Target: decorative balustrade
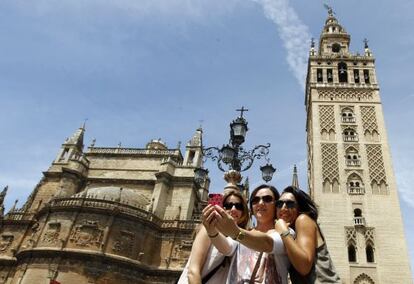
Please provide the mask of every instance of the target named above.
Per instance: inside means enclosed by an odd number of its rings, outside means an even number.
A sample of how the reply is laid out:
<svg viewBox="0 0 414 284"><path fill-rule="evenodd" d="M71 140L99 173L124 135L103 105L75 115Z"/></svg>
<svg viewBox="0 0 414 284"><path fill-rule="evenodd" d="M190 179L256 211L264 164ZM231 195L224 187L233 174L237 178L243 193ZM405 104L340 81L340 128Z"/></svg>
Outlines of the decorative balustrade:
<svg viewBox="0 0 414 284"><path fill-rule="evenodd" d="M362 187L349 186L348 189L348 194L355 195L361 195L365 194L365 189L366 188Z"/></svg>
<svg viewBox="0 0 414 284"><path fill-rule="evenodd" d="M122 203L112 200L98 199L91 196L85 196L87 197L67 198L60 198L54 199L50 202L50 206L55 208L70 207L79 207L86 208L101 209L111 211L118 211L124 214L137 218L152 222L159 227L164 229L169 228L189 229L190 230L195 229L197 223L192 220L162 220L157 216L140 206L136 205L135 206L128 204Z"/></svg>
<svg viewBox="0 0 414 284"><path fill-rule="evenodd" d="M17 221L28 220L32 220L34 215L33 213L27 213L22 210L23 209L17 209L19 210L12 211L6 214L4 218L4 220L12 220Z"/></svg>
<svg viewBox="0 0 414 284"><path fill-rule="evenodd" d="M342 117L342 122L345 123L354 123L356 122L355 117Z"/></svg>
<svg viewBox="0 0 414 284"><path fill-rule="evenodd" d="M354 225L357 226L365 226L365 218L363 217L354 217Z"/></svg>
<svg viewBox="0 0 414 284"><path fill-rule="evenodd" d="M358 141L358 136L356 135L343 135L343 140L346 142L354 142Z"/></svg>
<svg viewBox="0 0 414 284"><path fill-rule="evenodd" d="M87 153L90 154L127 154L148 155L160 155L164 156L177 155L177 150L166 150L146 149L128 148L106 147L89 147Z"/></svg>
<svg viewBox="0 0 414 284"><path fill-rule="evenodd" d="M359 166L361 165L361 161L358 159L346 159L346 165L349 166Z"/></svg>

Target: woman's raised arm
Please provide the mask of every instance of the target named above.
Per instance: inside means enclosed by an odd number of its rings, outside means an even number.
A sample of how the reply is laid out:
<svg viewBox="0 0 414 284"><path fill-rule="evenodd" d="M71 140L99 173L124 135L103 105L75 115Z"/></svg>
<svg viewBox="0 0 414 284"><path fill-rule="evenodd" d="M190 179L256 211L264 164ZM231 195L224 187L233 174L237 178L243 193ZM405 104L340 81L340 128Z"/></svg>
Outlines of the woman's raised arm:
<svg viewBox="0 0 414 284"><path fill-rule="evenodd" d="M307 275L310 271L315 260L315 255L317 244L317 226L314 220L305 214L300 214L295 221L296 241L291 235L287 235L282 238L289 259L291 263L298 272L303 275ZM282 234L288 230L288 225L283 219L279 219L275 224L275 230L280 234Z"/></svg>

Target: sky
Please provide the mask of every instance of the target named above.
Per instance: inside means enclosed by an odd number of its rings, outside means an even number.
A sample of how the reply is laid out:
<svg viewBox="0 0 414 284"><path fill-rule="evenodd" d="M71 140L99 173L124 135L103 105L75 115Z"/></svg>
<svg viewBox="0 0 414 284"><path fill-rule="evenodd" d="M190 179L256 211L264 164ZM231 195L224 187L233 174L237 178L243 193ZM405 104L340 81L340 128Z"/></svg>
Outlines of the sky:
<svg viewBox="0 0 414 284"><path fill-rule="evenodd" d="M56 156L63 141L86 121L85 146L96 138L96 146L115 147L120 143L124 147L142 148L152 139L161 138L172 149L181 141L181 150L201 124L205 146L220 146L228 142L230 121L237 117L236 109L244 106L249 109L245 116L250 125L245 146L247 150L259 144L271 143L271 161L278 170L272 182L280 189L291 183L292 166L297 163L301 188L306 188L306 144L304 94L304 82L310 38L318 39L327 15L322 3L331 4L339 21L351 36L351 51L363 53L363 39L367 38L376 59L376 69L396 177L410 258L414 264L414 221L412 217L414 206L414 176L411 171L414 167L413 128L414 86L412 82L412 64L414 60L414 39L412 35L414 2L409 0L392 1L378 0L319 1L257 0L105 0L35 0L1 0L0 5L0 132L0 187L9 186L6 202L6 212L17 198L21 206ZM220 191L225 182L212 162L205 164L210 169L211 191ZM249 177L251 186L261 183L259 167L265 163L259 159L250 170L242 174Z"/></svg>

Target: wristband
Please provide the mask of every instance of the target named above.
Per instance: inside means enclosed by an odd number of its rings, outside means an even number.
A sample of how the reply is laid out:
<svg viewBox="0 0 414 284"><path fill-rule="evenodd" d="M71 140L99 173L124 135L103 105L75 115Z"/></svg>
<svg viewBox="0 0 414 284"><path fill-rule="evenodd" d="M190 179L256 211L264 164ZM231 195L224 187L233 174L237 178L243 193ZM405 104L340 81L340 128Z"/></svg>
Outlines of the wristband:
<svg viewBox="0 0 414 284"><path fill-rule="evenodd" d="M234 239L234 240L239 241L239 242L243 240L246 234L241 230L240 229L237 235Z"/></svg>
<svg viewBox="0 0 414 284"><path fill-rule="evenodd" d="M214 238L218 236L219 234L219 232L217 232L217 233L213 235L210 235L208 234L209 239L210 238Z"/></svg>
<svg viewBox="0 0 414 284"><path fill-rule="evenodd" d="M280 234L281 238L283 238L289 235L290 235L290 231L288 230L285 231L281 233Z"/></svg>

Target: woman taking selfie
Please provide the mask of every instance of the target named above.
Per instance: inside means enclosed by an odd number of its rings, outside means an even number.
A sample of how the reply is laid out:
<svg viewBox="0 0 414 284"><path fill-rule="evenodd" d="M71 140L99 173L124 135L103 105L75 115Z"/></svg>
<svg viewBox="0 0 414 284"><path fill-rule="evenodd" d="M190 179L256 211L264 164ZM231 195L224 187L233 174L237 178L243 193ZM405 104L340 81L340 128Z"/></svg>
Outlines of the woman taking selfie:
<svg viewBox="0 0 414 284"><path fill-rule="evenodd" d="M256 226L251 230L247 230L238 228L230 216L223 210L217 207L204 212L206 219L211 221L221 233L230 236L241 244L237 248L230 267L230 271L226 283L265 283L286 284L289 262L283 246L282 238L274 231L274 223L276 216L276 211L275 202L278 198L279 194L273 186L267 185L262 185L253 190L249 203L251 211L256 221ZM217 247L219 251L223 248L229 249L230 245L220 244L222 247Z"/></svg>
<svg viewBox="0 0 414 284"><path fill-rule="evenodd" d="M203 216L203 225L198 232L194 241L189 259L178 282L182 284L188 283L192 284L207 283L223 283L227 277L230 260L225 257L233 254L236 247L237 243L230 239L229 242L229 247L220 247L220 243L227 237L217 231L215 227L211 226L210 221L206 221ZM246 201L238 191L230 191L223 196L223 210L229 214L241 228L245 228L248 222L248 210ZM221 249L221 254L211 242L217 242L217 246ZM209 205L204 209L214 208L214 205Z"/></svg>

